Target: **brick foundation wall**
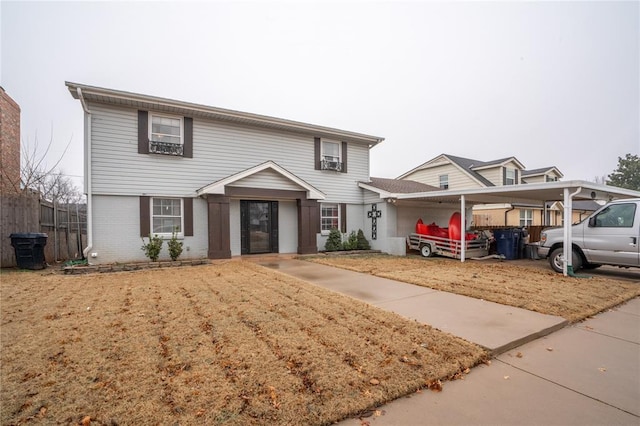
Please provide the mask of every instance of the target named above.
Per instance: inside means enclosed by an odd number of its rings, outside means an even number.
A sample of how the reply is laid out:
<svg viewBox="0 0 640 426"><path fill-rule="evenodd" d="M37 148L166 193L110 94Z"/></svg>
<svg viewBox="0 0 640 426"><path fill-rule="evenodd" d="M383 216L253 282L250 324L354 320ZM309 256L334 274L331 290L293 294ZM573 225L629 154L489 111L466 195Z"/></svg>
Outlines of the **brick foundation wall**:
<svg viewBox="0 0 640 426"><path fill-rule="evenodd" d="M20 168L20 108L16 102L0 87L0 168L1 172L0 179L0 193L5 194L10 194L19 192Z"/></svg>

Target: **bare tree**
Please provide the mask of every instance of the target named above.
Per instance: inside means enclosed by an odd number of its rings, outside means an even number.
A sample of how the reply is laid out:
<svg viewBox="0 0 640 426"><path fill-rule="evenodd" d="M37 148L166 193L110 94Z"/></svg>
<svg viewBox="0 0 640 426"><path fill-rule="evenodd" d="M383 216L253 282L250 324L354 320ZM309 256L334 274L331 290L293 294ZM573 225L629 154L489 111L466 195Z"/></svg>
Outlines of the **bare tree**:
<svg viewBox="0 0 640 426"><path fill-rule="evenodd" d="M72 180L61 171L58 167L68 150L72 139L68 141L62 153L56 160L52 166L47 165L46 159L53 145L53 129L52 127L51 136L44 150L40 150L37 134L32 145L23 141L21 149L21 159L20 182L10 182L18 192L38 192L43 199L60 203L69 203L80 202L83 197L79 189L73 184Z"/></svg>

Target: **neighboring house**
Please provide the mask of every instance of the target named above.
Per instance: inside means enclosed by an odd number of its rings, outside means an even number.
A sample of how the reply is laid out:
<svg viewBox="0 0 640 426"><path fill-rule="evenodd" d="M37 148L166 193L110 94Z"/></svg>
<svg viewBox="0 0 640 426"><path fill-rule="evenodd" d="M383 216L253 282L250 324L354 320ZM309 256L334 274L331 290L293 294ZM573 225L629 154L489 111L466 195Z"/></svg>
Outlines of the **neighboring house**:
<svg viewBox="0 0 640 426"><path fill-rule="evenodd" d="M572 224L578 223L582 221L603 205L595 201L583 200L572 202ZM563 219L564 207L562 202L558 201L556 202L550 202L546 203L547 219L545 224L552 226L563 226Z"/></svg>
<svg viewBox="0 0 640 426"><path fill-rule="evenodd" d="M20 192L20 108L16 102L0 86L0 194L15 194Z"/></svg>
<svg viewBox="0 0 640 426"><path fill-rule="evenodd" d="M442 154L397 177L400 179L409 179L437 187L444 190L453 190L483 188L502 186L540 183L557 181L564 175L555 167L550 167L531 170L526 170L523 164L515 157L509 157L491 161L483 161ZM476 226L533 226L546 224L543 203L537 204L529 204L503 203L499 204L487 204L474 206L472 224Z"/></svg>
<svg viewBox="0 0 640 426"><path fill-rule="evenodd" d="M330 229L337 228L345 233L362 229L371 241L371 227L365 227L368 206L358 182L369 180L369 151L384 138L304 123L173 100L67 82L71 95L80 101L85 112L85 189L88 195L89 246L85 251L93 264L145 259L140 239L155 233L168 239L175 230L184 245L183 258L224 258L244 254L269 253L315 253L323 248ZM169 258L165 247L160 259Z"/></svg>

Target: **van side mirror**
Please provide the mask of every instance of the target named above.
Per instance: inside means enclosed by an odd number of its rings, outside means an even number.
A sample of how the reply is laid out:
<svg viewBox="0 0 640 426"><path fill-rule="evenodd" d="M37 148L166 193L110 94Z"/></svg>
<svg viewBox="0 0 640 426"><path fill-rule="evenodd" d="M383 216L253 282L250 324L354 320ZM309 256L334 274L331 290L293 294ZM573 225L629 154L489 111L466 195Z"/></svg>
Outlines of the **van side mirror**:
<svg viewBox="0 0 640 426"><path fill-rule="evenodd" d="M596 218L595 216L588 218L588 226L591 227L596 227Z"/></svg>

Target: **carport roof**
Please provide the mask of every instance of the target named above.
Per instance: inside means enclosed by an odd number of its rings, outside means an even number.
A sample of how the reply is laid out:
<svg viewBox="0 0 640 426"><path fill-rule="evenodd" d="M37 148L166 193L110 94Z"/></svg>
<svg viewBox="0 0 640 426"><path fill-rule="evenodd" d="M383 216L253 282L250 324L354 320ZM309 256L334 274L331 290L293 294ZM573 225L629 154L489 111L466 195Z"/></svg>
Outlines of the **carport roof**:
<svg viewBox="0 0 640 426"><path fill-rule="evenodd" d="M541 204L546 201L564 201L564 190L568 189L571 194L575 193L572 199L594 200L594 199L607 201L622 198L640 198L640 192L611 186L596 184L592 182L574 180L565 182L561 181L532 184L526 184L469 189L451 190L428 189L421 191L408 192L376 190L372 187L371 183L359 182L360 187L380 193L381 197L400 200L416 200L436 202L458 203L463 195L466 203L471 205L476 204L501 203L528 203L537 202Z"/></svg>

